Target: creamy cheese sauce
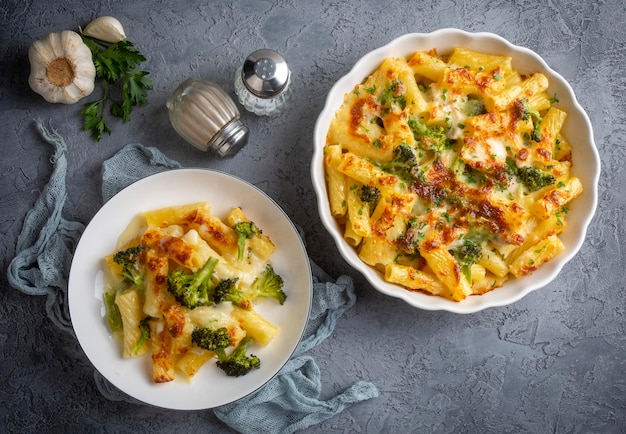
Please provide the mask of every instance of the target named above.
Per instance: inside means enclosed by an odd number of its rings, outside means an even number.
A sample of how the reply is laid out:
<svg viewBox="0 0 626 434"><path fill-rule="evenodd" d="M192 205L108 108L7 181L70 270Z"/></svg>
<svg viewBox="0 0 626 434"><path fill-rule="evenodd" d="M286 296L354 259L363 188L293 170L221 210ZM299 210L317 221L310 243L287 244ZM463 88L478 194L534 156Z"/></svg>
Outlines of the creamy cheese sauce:
<svg viewBox="0 0 626 434"><path fill-rule="evenodd" d="M353 188L364 186L378 189L382 197L371 217L370 227L359 219L360 238L352 236L352 244L363 261L381 270L401 264L416 268L409 272L398 272L405 276L416 276L418 271L443 282L454 292L452 280L461 281L463 289L450 297L458 301L468 295L468 282L459 277L459 269L468 265L460 259L451 257L452 251L473 243L489 254L483 264L472 263L478 279L486 279L474 289L480 294L499 286L512 274L517 276L537 267L514 262L525 248L524 255L545 263L549 256L538 257L531 249L538 240L559 233L564 227L561 215L557 220L549 213L576 196L562 190L573 178L570 173L571 154L555 157L554 146L557 132L542 126L542 118L564 119L566 114L553 107L547 94L548 79L540 73L523 76L513 69L510 57L485 54L457 47L448 55L439 56L436 50L420 52L406 58L388 58L345 98L330 126L327 138L327 148L332 148L334 158L324 160L335 185L345 182ZM360 207L332 206L331 212L347 232L358 219L350 214ZM333 188L331 204L345 203L346 190ZM374 126L384 125L384 129L372 128L364 135L364 118L375 119ZM437 252L437 261L423 252ZM408 288L415 289L415 282L405 282ZM553 252L561 248L553 244ZM576 195L582 191L576 186Z"/></svg>

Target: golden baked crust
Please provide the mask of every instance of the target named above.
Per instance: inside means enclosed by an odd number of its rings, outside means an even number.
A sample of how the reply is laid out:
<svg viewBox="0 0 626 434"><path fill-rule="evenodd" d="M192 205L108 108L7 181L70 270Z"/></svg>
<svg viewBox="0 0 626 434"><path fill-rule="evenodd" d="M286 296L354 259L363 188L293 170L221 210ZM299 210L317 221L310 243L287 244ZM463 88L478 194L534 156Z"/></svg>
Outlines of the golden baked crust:
<svg viewBox="0 0 626 434"><path fill-rule="evenodd" d="M346 240L353 245L364 262L378 269L389 282L459 301L473 294L481 294L500 286L509 278L527 274L562 251L563 245L557 236L566 226L565 216L570 202L582 193L582 184L571 173L571 145L560 132L567 115L546 92L549 84L546 76L538 72L525 77L513 68L511 57L486 54L457 47L445 56L435 50L418 52L406 58L388 58L370 75L347 94L331 122L327 135L324 160L331 212L343 227Z"/></svg>

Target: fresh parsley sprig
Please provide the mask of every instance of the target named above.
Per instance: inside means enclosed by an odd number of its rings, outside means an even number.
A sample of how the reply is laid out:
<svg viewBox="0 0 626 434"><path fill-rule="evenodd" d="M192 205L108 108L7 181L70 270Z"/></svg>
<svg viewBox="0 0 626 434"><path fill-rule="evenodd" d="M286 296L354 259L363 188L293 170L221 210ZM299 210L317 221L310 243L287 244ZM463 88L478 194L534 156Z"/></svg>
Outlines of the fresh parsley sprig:
<svg viewBox="0 0 626 434"><path fill-rule="evenodd" d="M140 71L135 68L147 59L138 51L130 41L124 40L111 44L83 35L82 39L91 51L96 71L96 78L101 80L103 92L101 99L84 104L83 109L78 112L84 116L84 129L91 132L91 136L95 141L100 141L103 133L111 134L111 130L105 119L106 106L110 103L110 112L113 116L122 118L123 122L129 122L131 111L134 106L147 103L147 91L153 88L153 83L147 71ZM121 95L121 102L112 97L109 86L115 86Z"/></svg>

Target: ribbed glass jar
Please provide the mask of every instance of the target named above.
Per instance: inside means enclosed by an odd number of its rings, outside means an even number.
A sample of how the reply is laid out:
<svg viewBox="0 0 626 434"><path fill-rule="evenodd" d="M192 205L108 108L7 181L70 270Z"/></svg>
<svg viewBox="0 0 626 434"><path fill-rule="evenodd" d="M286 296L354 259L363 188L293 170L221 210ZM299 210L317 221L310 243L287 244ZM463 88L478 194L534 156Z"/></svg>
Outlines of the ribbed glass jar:
<svg viewBox="0 0 626 434"><path fill-rule="evenodd" d="M172 126L183 139L195 147L203 151L211 151L221 158L234 155L247 143L249 132L248 128L241 122L239 110L228 94L219 86L212 82L195 78L189 78L177 87L166 104Z"/></svg>

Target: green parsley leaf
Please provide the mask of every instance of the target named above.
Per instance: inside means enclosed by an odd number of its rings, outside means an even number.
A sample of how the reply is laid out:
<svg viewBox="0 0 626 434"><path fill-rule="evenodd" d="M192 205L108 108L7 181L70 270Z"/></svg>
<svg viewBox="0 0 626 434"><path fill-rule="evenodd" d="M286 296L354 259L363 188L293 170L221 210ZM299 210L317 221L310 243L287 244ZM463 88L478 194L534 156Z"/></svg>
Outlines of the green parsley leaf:
<svg viewBox="0 0 626 434"><path fill-rule="evenodd" d="M85 116L84 123L84 129L90 131L93 138L98 142L101 138L103 133L111 134L111 131L109 127L106 123L103 116L103 111L105 100L103 97L103 99L85 104L83 108L79 113Z"/></svg>
<svg viewBox="0 0 626 434"><path fill-rule="evenodd" d="M140 71L135 68L147 59L138 51L130 41L126 40L111 44L83 35L82 36L83 41L90 49L96 70L96 79L102 80L103 95L100 100L85 104L79 114L84 115L84 131L90 131L93 140L100 141L103 133L111 134L111 130L105 120L105 106L110 105L110 114L115 117L122 118L123 122L130 122L132 108L137 105L147 104L147 91L153 89L153 83L147 71ZM120 91L121 101L114 99L109 92L108 86L114 86Z"/></svg>

